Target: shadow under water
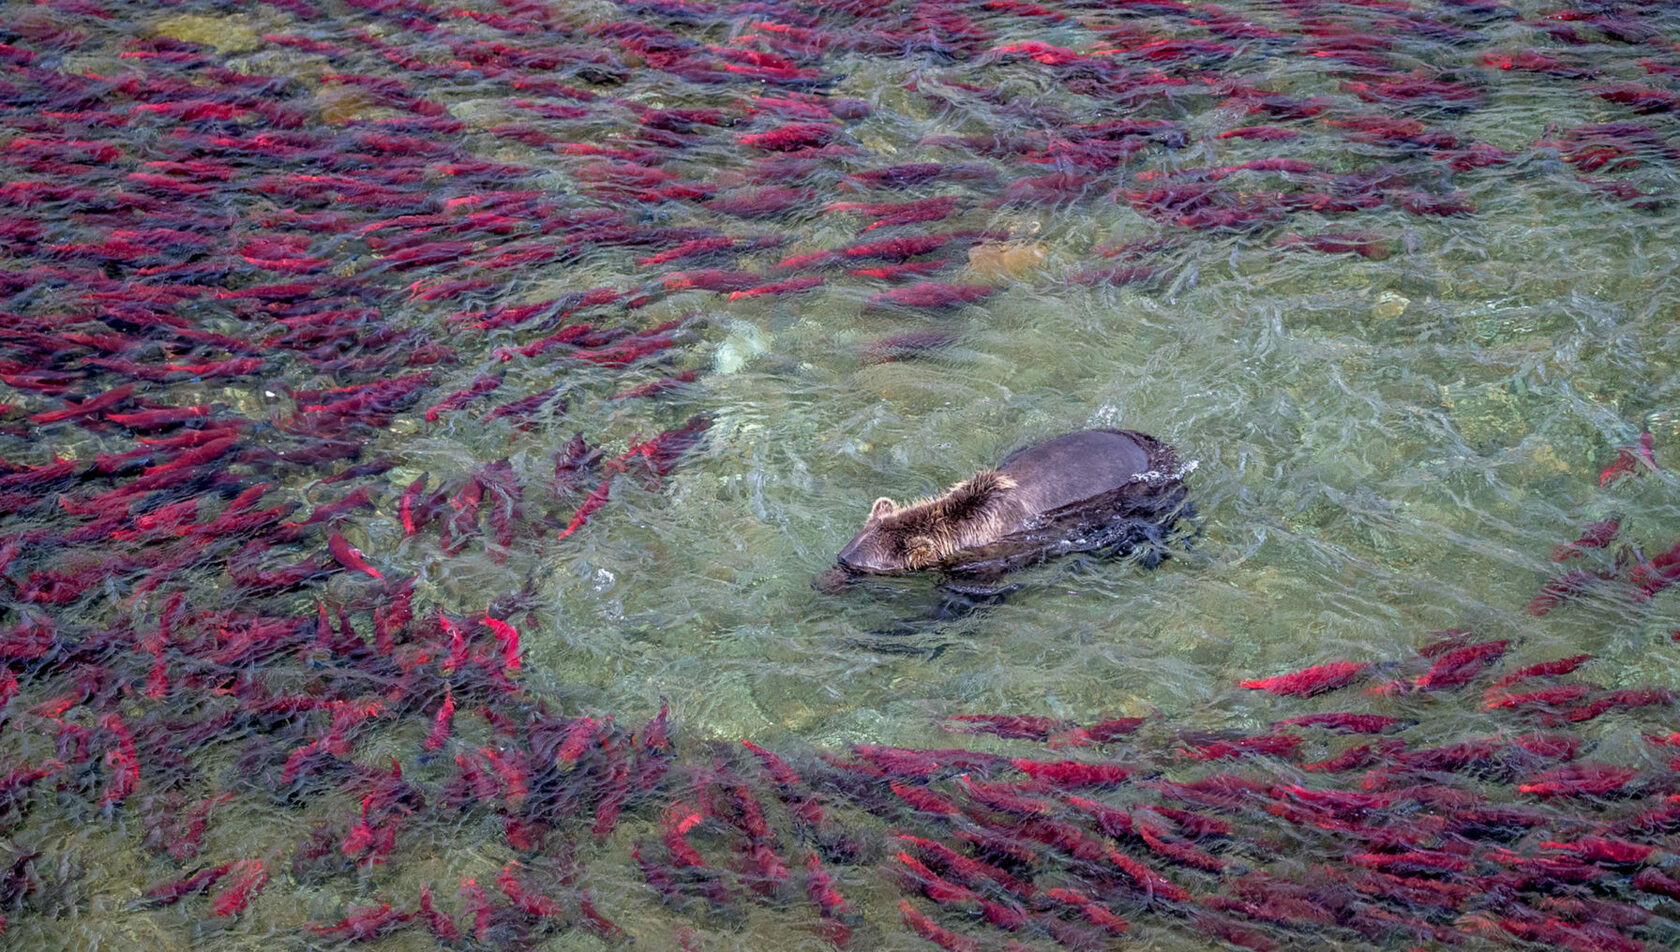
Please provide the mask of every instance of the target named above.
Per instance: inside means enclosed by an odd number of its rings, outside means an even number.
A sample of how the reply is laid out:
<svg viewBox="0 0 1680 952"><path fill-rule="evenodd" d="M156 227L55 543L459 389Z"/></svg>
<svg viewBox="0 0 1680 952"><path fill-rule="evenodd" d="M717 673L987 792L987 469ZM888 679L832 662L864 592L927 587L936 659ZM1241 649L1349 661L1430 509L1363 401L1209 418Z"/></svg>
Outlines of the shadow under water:
<svg viewBox="0 0 1680 952"><path fill-rule="evenodd" d="M1021 558L985 559L984 550L975 551L974 563L951 571L929 570L930 578L911 580L874 576L857 576L838 568L826 570L812 584L817 591L834 597L871 598L887 588L898 589L894 604L908 600L927 604L924 610L850 640L862 649L892 654L922 654L933 659L971 633L972 626L963 624L1025 591L1052 592L1069 577L1090 576L1129 568L1153 571L1175 553L1188 554L1201 530L1194 505L1181 489L1164 502L1167 508L1165 517L1122 516L1066 539L1057 527L1042 531L1043 539L1026 544L1033 552L1030 562ZM1035 571L1035 563L1053 563L1052 567ZM1004 548L1014 551L1022 542L1017 539Z"/></svg>

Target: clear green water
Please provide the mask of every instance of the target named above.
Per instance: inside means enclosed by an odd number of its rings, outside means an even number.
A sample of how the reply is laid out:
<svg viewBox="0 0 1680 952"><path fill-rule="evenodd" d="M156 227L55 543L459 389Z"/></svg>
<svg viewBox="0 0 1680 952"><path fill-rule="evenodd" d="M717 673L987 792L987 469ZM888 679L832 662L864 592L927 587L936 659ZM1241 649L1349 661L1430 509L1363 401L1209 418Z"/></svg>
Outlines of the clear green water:
<svg viewBox="0 0 1680 952"><path fill-rule="evenodd" d="M1680 508L1672 473L1648 473L1601 490L1598 471L1646 430L1665 469L1679 465L1680 215L1634 209L1593 192L1542 140L1552 128L1630 119L1628 111L1561 80L1497 73L1475 64L1480 51L1413 36L1399 41L1402 60L1480 71L1486 101L1471 113L1408 111L1436 129L1518 153L1508 165L1451 173L1417 153L1352 141L1328 119L1373 111L1340 86L1348 72L1251 47L1230 68L1253 84L1334 103L1288 144L1217 139L1218 132L1263 119L1189 92L1146 113L1184 124L1188 147L1144 150L1123 175L1291 155L1333 171L1441 169L1476 213L1439 219L1388 207L1238 236L1164 226L1104 197L1121 172L1075 205L984 208L1000 185L964 182L856 197L841 171L911 161L977 161L1009 179L1048 171L926 144L931 136L1032 131L1061 109L1072 122L1111 117L1111 106L1067 92L1039 65L832 55L833 95L866 99L875 111L846 130L864 152L816 177L824 200L893 201L944 193L973 201L960 217L899 230L993 230L1041 247L1044 260L982 303L947 312L905 313L868 307L879 282L839 277L811 293L730 301L713 292L676 292L627 319L646 327L696 311L691 340L664 366L637 374L492 356L516 334L465 335L447 320L460 302L412 302L386 318L446 338L464 358L439 383L444 394L495 368L510 395L566 384L570 410L529 430L402 419L366 454L400 459L355 543L421 575L419 600L465 612L491 595L530 586L539 605L524 633L526 683L564 709L640 720L666 698L686 733L800 750L866 743L942 746L937 718L960 712L1047 714L1085 720L1160 711L1182 726L1260 728L1275 711L1234 682L1332 660L1406 656L1441 628L1511 639L1516 663L1592 651L1602 684L1680 686L1673 593L1640 604L1608 585L1540 619L1523 608L1552 574L1551 547L1613 512L1647 555L1673 544ZM810 589L877 496L925 496L1046 435L1095 425L1144 429L1201 464L1189 482L1202 530L1194 545L1151 572L1133 564L1062 562L1025 572L1022 590L997 608L895 640L878 635L929 604L931 583L906 579L830 597ZM700 412L713 420L704 440L657 489L624 480L583 531L495 561L472 551L446 557L428 536L405 540L395 514L399 489L420 472L458 475L501 456L534 482L575 431L616 450ZM308 948L289 924L336 911L349 884L272 883L249 919L204 923L185 910L130 911L135 885L155 878L124 819L43 808L31 822L31 840L85 872L56 918L19 922L15 948ZM482 130L506 121L609 144L633 127L631 112L602 107L589 123L546 123L512 111L501 86L456 82L427 91L470 125L467 141L483 158L535 166L542 186L573 202L588 160L494 138ZM277 10L184 6L235 39L223 55L234 69L294 75L308 88L324 63L258 36L281 31L340 41L365 15L349 6L308 24ZM414 883L490 876L511 856L487 821L483 830L449 830L362 883L354 899L411 894ZM851 244L861 220L808 206L775 220L746 224L684 204L649 213L657 223L723 225L733 234L785 233L785 247L743 256L737 266L767 269L785 254ZM615 248L510 273L471 307L540 300L564 289L658 281ZM258 855L295 843L320 816L241 802L219 817L205 855ZM1158 290L1078 285L1070 275L1108 262L1098 248L1163 235L1176 244L1144 259L1170 276ZM698 922L704 948L786 949L819 944L760 907L740 921ZM114 53L122 37L189 33L163 13L133 13L53 68L97 73L124 68ZM728 106L742 90L706 91L633 66L612 94L649 106ZM1278 247L1285 232L1377 232L1396 249L1382 261ZM671 171L727 186L753 156L718 134ZM954 343L917 360L868 363L864 348L889 335L935 329ZM633 866L599 863L589 883L608 909L643 899ZM959 92L936 105L904 88L944 77L1000 88L1014 114ZM610 402L610 393L686 368L701 379L655 401ZM295 378L230 384L207 394L261 415L264 387L322 385ZM1680 186L1677 162L1658 154L1626 178L1648 191ZM1599 43L1575 52L1616 78L1639 76L1625 48ZM1006 36L1077 46L1078 30L1009 21ZM603 3L555 7L575 27L637 15ZM364 764L412 749L415 737L396 731L357 748ZM1482 29L1494 48L1539 44L1511 20ZM355 269L366 248L323 237L313 249ZM424 38L385 23L386 39L438 56ZM1285 16L1267 3L1229 8L1281 28ZM596 938L568 932L542 948L601 948ZM1673 115L1636 117L1675 147ZM1440 711L1443 737L1473 729L1462 713ZM927 947L890 929L869 948ZM414 932L382 940L381 949L429 946ZM8 3L0 16L68 17ZM1141 16L1131 24L1169 32L1176 21ZM78 447L36 445L40 462ZM985 280L957 267L940 280Z"/></svg>

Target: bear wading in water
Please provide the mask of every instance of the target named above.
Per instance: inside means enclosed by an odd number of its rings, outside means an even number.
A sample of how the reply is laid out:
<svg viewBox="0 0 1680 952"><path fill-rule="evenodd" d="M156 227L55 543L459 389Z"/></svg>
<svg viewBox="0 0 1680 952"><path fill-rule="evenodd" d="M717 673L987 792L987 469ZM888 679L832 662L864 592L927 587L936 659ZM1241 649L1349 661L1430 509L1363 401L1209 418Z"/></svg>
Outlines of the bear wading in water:
<svg viewBox="0 0 1680 952"><path fill-rule="evenodd" d="M997 582L1006 572L1063 554L1098 551L1122 554L1144 545L1152 546L1148 564L1159 563L1161 544L1179 517L1189 515L1182 480L1196 465L1179 463L1171 447L1137 431L1100 429L1069 433L1016 451L994 469L985 470L936 497L900 507L887 497L876 500L860 533L839 553L834 567L819 575L814 584L820 591L835 592L861 577L899 575L932 569L945 575L945 587L955 592L995 593Z"/></svg>

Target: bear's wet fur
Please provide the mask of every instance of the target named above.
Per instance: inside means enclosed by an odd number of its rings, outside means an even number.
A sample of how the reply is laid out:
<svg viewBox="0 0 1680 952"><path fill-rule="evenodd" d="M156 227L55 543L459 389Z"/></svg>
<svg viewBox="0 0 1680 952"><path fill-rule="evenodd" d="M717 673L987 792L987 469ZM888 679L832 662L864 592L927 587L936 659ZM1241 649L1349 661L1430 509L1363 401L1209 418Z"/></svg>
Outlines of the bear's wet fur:
<svg viewBox="0 0 1680 952"><path fill-rule="evenodd" d="M1104 550L1122 553L1144 543L1159 543L1185 508L1182 478L1193 466L1180 466L1171 447L1144 433L1127 430L1086 430L1062 435L1014 452L996 468L985 470L940 495L900 507L887 497L875 501L862 531L838 554L836 568L818 579L820 589L860 576L901 574L936 568L953 579L996 577L1006 571L1064 553Z"/></svg>
<svg viewBox="0 0 1680 952"><path fill-rule="evenodd" d="M942 495L900 507L886 496L875 501L865 529L870 541L866 546L848 546L848 550L857 549L850 557L867 566L891 566L885 570L913 571L929 567L957 551L994 541L1021 517L1021 500L1010 493L1018 484L996 469L990 469L952 487ZM844 564L853 564L844 552L841 557ZM863 551L880 546L866 558Z"/></svg>

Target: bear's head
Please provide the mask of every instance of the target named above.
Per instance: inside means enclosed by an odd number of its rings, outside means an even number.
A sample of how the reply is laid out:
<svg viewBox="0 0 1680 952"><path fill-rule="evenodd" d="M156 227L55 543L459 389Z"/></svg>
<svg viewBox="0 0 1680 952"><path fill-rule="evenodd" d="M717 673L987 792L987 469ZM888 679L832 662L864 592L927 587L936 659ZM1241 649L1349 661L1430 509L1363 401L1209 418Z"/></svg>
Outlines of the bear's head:
<svg viewBox="0 0 1680 952"><path fill-rule="evenodd" d="M893 574L922 569L932 565L940 558L934 539L920 532L919 520L896 518L905 512L890 499L883 497L875 500L864 527L838 555L837 562L841 568L856 574Z"/></svg>

